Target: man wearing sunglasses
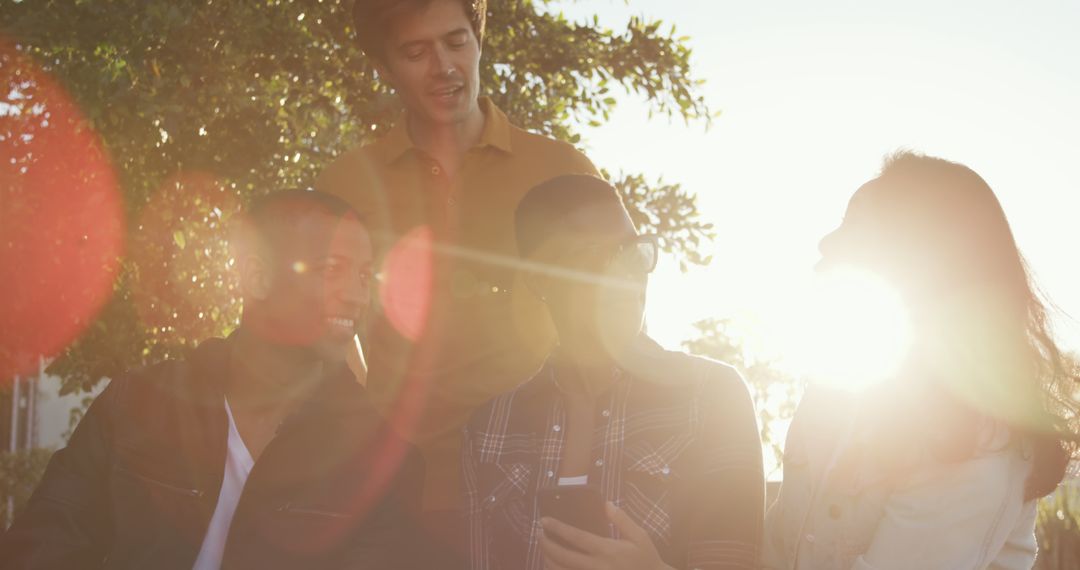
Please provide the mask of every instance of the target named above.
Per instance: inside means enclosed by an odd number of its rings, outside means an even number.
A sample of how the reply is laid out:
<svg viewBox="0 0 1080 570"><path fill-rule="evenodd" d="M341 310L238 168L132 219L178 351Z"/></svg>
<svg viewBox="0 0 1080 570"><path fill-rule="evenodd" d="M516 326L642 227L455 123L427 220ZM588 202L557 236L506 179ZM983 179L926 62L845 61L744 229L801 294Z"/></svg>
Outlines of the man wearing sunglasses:
<svg viewBox="0 0 1080 570"><path fill-rule="evenodd" d="M462 467L466 490L470 569L568 569L757 568L764 499L762 460L753 403L737 371L720 363L664 350L644 335L643 323L648 277L657 263L658 247L655 237L638 235L614 187L594 176L572 175L555 178L530 190L516 208L515 233L530 288L543 300L557 332L559 344L533 379L479 408L465 429Z"/></svg>

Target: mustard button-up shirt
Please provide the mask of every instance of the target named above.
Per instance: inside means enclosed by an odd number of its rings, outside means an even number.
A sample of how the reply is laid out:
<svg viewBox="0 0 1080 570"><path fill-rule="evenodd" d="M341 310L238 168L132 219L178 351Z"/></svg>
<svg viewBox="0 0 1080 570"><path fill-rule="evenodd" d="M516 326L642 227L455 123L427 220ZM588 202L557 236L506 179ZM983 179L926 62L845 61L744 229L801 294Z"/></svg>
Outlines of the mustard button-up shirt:
<svg viewBox="0 0 1080 570"><path fill-rule="evenodd" d="M536 372L554 342L554 332L542 303L521 282L513 226L514 210L525 193L537 184L564 174L598 174L592 163L571 145L516 128L489 99L479 100L485 123L479 142L467 152L456 178L448 177L444 168L412 143L403 119L380 140L345 153L327 168L315 187L345 199L359 211L372 233L381 268L377 316L368 328L364 350L369 369L366 383L374 401L424 453L428 470L424 506L433 510L456 508L460 502L459 463L460 431L472 410L496 395L515 387Z"/></svg>

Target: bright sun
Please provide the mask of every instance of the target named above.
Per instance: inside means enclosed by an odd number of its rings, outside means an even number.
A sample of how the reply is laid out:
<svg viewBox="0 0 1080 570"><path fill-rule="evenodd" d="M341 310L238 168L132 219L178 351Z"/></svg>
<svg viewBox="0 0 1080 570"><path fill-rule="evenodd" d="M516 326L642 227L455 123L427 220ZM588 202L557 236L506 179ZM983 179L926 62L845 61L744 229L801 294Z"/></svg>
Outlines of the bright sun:
<svg viewBox="0 0 1080 570"><path fill-rule="evenodd" d="M860 391L879 383L896 373L907 353L911 342L911 330L907 311L899 296L885 281L873 275L853 270L836 270L816 276L803 293L795 296L795 303L769 327L779 344L777 348L785 367L814 382L852 391Z"/></svg>

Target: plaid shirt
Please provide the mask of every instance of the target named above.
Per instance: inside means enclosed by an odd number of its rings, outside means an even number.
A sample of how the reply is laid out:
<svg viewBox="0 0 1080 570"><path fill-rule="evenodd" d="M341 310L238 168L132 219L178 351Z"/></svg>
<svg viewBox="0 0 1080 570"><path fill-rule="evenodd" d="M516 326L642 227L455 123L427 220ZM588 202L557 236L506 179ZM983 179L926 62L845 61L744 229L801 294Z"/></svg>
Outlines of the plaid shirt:
<svg viewBox="0 0 1080 570"><path fill-rule="evenodd" d="M715 569L757 569L763 519L764 489L760 443L752 401L738 373L726 365L661 349L656 345L649 365L634 373L620 373L613 387L598 399L589 483L597 484L605 499L613 502L650 534L664 562L676 568ZM465 428L462 465L466 497L470 566L474 570L542 570L544 562L540 546L541 530L536 498L540 490L557 484L564 441L565 413L555 380L556 368L549 361L532 380L480 408Z"/></svg>

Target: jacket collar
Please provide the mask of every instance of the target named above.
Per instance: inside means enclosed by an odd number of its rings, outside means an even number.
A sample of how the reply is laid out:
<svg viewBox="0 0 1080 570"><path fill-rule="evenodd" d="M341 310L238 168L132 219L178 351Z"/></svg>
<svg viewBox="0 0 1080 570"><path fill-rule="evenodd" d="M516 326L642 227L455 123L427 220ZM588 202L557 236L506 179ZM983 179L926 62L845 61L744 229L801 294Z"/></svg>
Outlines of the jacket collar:
<svg viewBox="0 0 1080 570"><path fill-rule="evenodd" d="M211 338L200 344L188 357L194 372L191 376L191 394L198 403L207 407L223 407L225 388L229 380L230 367L237 331L226 338ZM357 382L345 363L325 370L322 377L302 399L295 408L297 414L331 415L360 413L370 411L365 389Z"/></svg>

